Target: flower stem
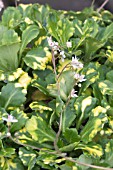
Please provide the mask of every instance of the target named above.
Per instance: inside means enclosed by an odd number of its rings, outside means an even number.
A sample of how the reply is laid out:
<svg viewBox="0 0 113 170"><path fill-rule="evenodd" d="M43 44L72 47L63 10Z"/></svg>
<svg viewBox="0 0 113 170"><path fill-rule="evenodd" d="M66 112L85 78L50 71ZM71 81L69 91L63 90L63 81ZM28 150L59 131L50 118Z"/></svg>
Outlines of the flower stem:
<svg viewBox="0 0 113 170"><path fill-rule="evenodd" d="M109 1L110 0L105 0L103 4L98 8L97 12L100 12L103 7L104 9L104 7Z"/></svg>
<svg viewBox="0 0 113 170"><path fill-rule="evenodd" d="M92 168L96 169L107 170L113 170L113 168L107 168L99 166L89 164L76 161L76 160L70 157L64 156L67 154L63 153L51 152L44 149L29 145L28 144L24 144L16 140L14 140L12 136L8 137L15 143L19 145L21 145L25 147L29 147L36 150L45 152L46 153L59 156L63 158L64 158L64 159L77 164L80 165Z"/></svg>

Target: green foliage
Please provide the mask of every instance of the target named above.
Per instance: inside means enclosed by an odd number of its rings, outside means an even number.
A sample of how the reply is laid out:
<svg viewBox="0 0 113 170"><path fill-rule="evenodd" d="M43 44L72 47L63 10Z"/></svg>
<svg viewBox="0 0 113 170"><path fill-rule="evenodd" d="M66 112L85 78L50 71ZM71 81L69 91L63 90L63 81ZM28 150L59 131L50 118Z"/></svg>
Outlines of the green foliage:
<svg viewBox="0 0 113 170"><path fill-rule="evenodd" d="M55 133L51 128L47 126L46 122L40 117L32 116L31 119L28 120L26 124L26 130L31 134L32 138L40 143L47 141L54 141Z"/></svg>
<svg viewBox="0 0 113 170"><path fill-rule="evenodd" d="M62 44L66 43L69 39L69 38L73 36L74 30L73 24L67 19L63 18L63 19L58 16L55 12L53 13L54 12L50 13L48 20L48 29L50 34L55 38L56 38L57 41L60 41L61 45Z"/></svg>
<svg viewBox="0 0 113 170"><path fill-rule="evenodd" d="M17 33L13 30L11 29L9 30L8 28L1 25L0 26L0 35L1 33L0 40L0 70L7 72L10 71L17 69L19 65L18 55L17 54L19 50L20 44L20 38L19 38Z"/></svg>
<svg viewBox="0 0 113 170"><path fill-rule="evenodd" d="M22 4L16 7L9 7L3 12L2 19L0 23L0 170L38 170L43 169L54 170L58 169L65 170L89 170L101 168L113 168L113 79L113 15L108 11L103 10L99 13L91 7L78 12L70 11L57 11L52 9L46 5L33 4L26 5Z"/></svg>
<svg viewBox="0 0 113 170"><path fill-rule="evenodd" d="M8 83L7 85L3 87L1 91L0 98L1 101L0 106L6 109L10 108L8 107L13 107L17 106L18 107L25 102L25 99L26 101L24 90L22 93L22 88L17 86L16 88L16 84L12 83Z"/></svg>
<svg viewBox="0 0 113 170"><path fill-rule="evenodd" d="M43 70L46 68L46 64L49 63L47 62L51 60L51 54L46 47L44 50L44 47L41 46L40 48L38 45L38 47L28 52L25 57L24 60L27 66L28 66L35 70L40 69L38 70Z"/></svg>
<svg viewBox="0 0 113 170"><path fill-rule="evenodd" d="M32 26L29 26L23 31L22 36L22 41L20 49L20 55L21 55L23 51L26 47L28 43L29 43L35 38L38 36L39 32L38 26L34 25L30 25Z"/></svg>

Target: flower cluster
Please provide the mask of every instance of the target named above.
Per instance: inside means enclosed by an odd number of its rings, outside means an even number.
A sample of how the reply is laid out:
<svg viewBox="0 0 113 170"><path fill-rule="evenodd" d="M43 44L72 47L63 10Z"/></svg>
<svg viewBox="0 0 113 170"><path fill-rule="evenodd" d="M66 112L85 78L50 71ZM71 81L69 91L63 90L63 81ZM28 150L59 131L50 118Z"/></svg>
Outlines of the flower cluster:
<svg viewBox="0 0 113 170"><path fill-rule="evenodd" d="M67 48L71 48L72 46L72 42L68 42L70 41L66 42L66 44Z"/></svg>
<svg viewBox="0 0 113 170"><path fill-rule="evenodd" d="M47 40L50 47L55 51L59 50L58 42L53 41L52 38L53 37L48 37Z"/></svg>
<svg viewBox="0 0 113 170"><path fill-rule="evenodd" d="M83 68L83 64L78 60L76 56L74 57L72 57L71 66L75 69L82 69ZM81 87L81 82L82 82L86 81L85 77L86 76L78 73L75 73L74 76L75 81L76 79L76 84L74 85L79 85L77 86ZM72 97L77 97L77 93L76 95L77 90L76 92L73 88L70 95Z"/></svg>
<svg viewBox="0 0 113 170"><path fill-rule="evenodd" d="M52 38L53 37L48 37L47 39L48 43L52 50L53 50L54 54L57 54L57 50L58 51L61 58L62 62L64 62L64 60L66 57L65 52L62 50L61 52L58 42L53 41ZM83 64L80 62L76 56L72 57L72 60L70 64L73 68L74 70L76 69L78 70L83 68ZM86 79L85 80L85 75L82 75L78 73L75 73L74 76L75 81L76 79L76 84L74 85L79 85L77 86L81 87L81 82L85 81ZM73 99L73 97L78 97L74 88L73 88L70 94L70 95ZM66 44L67 48L71 48L72 47L72 43L68 41L67 43L66 41Z"/></svg>
<svg viewBox="0 0 113 170"><path fill-rule="evenodd" d="M64 51L61 51L60 54L62 62L64 62L64 60L66 57Z"/></svg>
<svg viewBox="0 0 113 170"><path fill-rule="evenodd" d="M78 82L82 82L87 80L85 78L84 79L85 75L81 75L77 73L75 73L74 77L77 81Z"/></svg>
<svg viewBox="0 0 113 170"><path fill-rule="evenodd" d="M80 62L79 61L76 56L74 57L72 57L71 66L75 69L79 69L83 68L83 64Z"/></svg>
<svg viewBox="0 0 113 170"><path fill-rule="evenodd" d="M52 49L55 55L56 53L57 55L57 51L58 51L61 57L62 62L64 62L64 60L66 57L65 52L61 50L60 49L58 42L53 41L52 38L53 37L48 37L47 40L49 45ZM72 43L70 42L66 42L66 44L67 48L71 48L72 47Z"/></svg>
<svg viewBox="0 0 113 170"><path fill-rule="evenodd" d="M81 75L77 73L76 74L75 72L74 77L76 80L76 86L77 84L80 88L81 86L81 82L86 81L85 77L84 79L85 75ZM70 96L73 98L74 97L78 97L76 93L77 91L74 90L76 89L72 89Z"/></svg>

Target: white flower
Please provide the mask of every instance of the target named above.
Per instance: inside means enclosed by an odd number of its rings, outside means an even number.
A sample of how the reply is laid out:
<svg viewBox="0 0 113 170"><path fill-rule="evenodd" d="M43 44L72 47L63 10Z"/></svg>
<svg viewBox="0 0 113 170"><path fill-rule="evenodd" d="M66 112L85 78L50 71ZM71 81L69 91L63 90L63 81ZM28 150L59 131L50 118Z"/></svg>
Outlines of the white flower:
<svg viewBox="0 0 113 170"><path fill-rule="evenodd" d="M47 39L49 46L53 48L53 50L57 50L55 51L59 50L58 44L59 43L54 41L53 42L52 37L47 37Z"/></svg>
<svg viewBox="0 0 113 170"><path fill-rule="evenodd" d="M8 137L12 136L11 135L10 131L9 133L8 131L6 135L8 136L6 137Z"/></svg>
<svg viewBox="0 0 113 170"><path fill-rule="evenodd" d="M3 7L4 9L4 5L2 1L3 0L0 0L0 11L1 11Z"/></svg>
<svg viewBox="0 0 113 170"><path fill-rule="evenodd" d="M62 51L61 50L60 55L64 55L64 51Z"/></svg>
<svg viewBox="0 0 113 170"><path fill-rule="evenodd" d="M80 76L80 74L76 73L74 74L74 78L78 80Z"/></svg>
<svg viewBox="0 0 113 170"><path fill-rule="evenodd" d="M81 75L77 73L75 73L74 78L80 82L86 81L85 77L84 79L85 75Z"/></svg>
<svg viewBox="0 0 113 170"><path fill-rule="evenodd" d="M51 37L47 37L47 40L50 47L53 47L54 46L54 42L53 42Z"/></svg>
<svg viewBox="0 0 113 170"><path fill-rule="evenodd" d="M2 117L3 120L7 122L17 122L19 121L12 116L13 115L8 115L8 118Z"/></svg>
<svg viewBox="0 0 113 170"><path fill-rule="evenodd" d="M57 51L54 51L54 55L57 55Z"/></svg>
<svg viewBox="0 0 113 170"><path fill-rule="evenodd" d="M82 63L78 61L77 57L75 56L76 57L72 57L71 65L74 69L78 69L83 68L83 64Z"/></svg>
<svg viewBox="0 0 113 170"><path fill-rule="evenodd" d="M54 40L53 44L54 42L53 49L57 51L58 49L59 51L58 42L55 42Z"/></svg>
<svg viewBox="0 0 113 170"><path fill-rule="evenodd" d="M17 136L15 137L19 136L19 133L18 132L15 132L14 136Z"/></svg>
<svg viewBox="0 0 113 170"><path fill-rule="evenodd" d="M61 51L60 53L62 62L64 62L64 60L66 57L64 53L64 51Z"/></svg>
<svg viewBox="0 0 113 170"><path fill-rule="evenodd" d="M71 48L72 46L72 42L66 42L66 44L67 48Z"/></svg>
<svg viewBox="0 0 113 170"><path fill-rule="evenodd" d="M75 91L73 88L71 92L71 97L74 98L74 97L78 97L77 94L74 94L78 91Z"/></svg>
<svg viewBox="0 0 113 170"><path fill-rule="evenodd" d="M80 75L79 79L79 83L80 82L86 81L85 77L84 79L85 75Z"/></svg>
<svg viewBox="0 0 113 170"><path fill-rule="evenodd" d="M79 82L78 87L81 87L81 83L80 84Z"/></svg>

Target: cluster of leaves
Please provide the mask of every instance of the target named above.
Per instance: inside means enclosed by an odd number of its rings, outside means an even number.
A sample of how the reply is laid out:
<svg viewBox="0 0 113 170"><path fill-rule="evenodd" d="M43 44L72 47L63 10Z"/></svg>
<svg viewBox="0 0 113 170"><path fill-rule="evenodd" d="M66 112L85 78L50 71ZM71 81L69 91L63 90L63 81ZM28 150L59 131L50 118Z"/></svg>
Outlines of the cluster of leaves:
<svg viewBox="0 0 113 170"><path fill-rule="evenodd" d="M101 13L94 11L92 7L79 12L56 11L47 6L40 6L38 3L33 5L21 5L16 8L12 7L8 7L4 12L0 24L0 106L0 170L13 170L22 169L35 170L42 169L79 170L94 169L94 167L86 166L81 165L82 163L104 167L113 167L113 92L113 19L113 15L108 11L102 11ZM68 101L68 97L74 85L73 70L69 68L63 69L71 60L73 55L77 55L84 65L84 68L79 71L85 75L86 81L82 83L81 87L76 87L78 97L72 98ZM66 55L66 59L63 63L56 54L55 64L57 75L61 74L57 82L55 72L52 62L52 56L51 49L48 44L47 37L51 37L57 42ZM9 114L19 121L9 124L3 121L3 117L7 117ZM73 47L67 48L66 44L69 40ZM60 93L58 93L58 82L60 87ZM61 112L62 114L62 122L61 119ZM60 129L59 136L57 135Z"/></svg>

